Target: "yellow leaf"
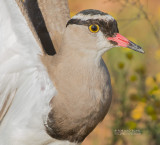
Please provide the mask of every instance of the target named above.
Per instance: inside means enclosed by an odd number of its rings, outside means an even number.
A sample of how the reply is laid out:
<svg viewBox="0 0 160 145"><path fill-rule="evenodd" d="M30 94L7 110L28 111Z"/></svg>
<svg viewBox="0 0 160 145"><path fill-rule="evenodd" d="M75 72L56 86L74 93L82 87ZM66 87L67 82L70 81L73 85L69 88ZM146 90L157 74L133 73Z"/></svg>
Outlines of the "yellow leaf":
<svg viewBox="0 0 160 145"><path fill-rule="evenodd" d="M160 98L160 89L152 91L152 95L154 95Z"/></svg>
<svg viewBox="0 0 160 145"><path fill-rule="evenodd" d="M146 86L150 88L154 88L152 87L156 86L155 80L151 77L147 77L145 81Z"/></svg>
<svg viewBox="0 0 160 145"><path fill-rule="evenodd" d="M141 102L139 102L135 108L131 113L131 117L135 120L140 120L138 119L142 118L142 116L144 113L144 109L146 105L145 103Z"/></svg>

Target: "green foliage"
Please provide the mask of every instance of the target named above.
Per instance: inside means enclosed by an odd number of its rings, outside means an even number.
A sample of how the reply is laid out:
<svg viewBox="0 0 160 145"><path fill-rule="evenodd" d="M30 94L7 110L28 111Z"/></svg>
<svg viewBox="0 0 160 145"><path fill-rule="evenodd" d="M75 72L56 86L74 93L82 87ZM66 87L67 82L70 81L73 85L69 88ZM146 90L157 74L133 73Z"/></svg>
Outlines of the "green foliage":
<svg viewBox="0 0 160 145"><path fill-rule="evenodd" d="M156 122L160 122L160 97L158 93L160 91L160 87L159 78L155 76L151 77L147 77L147 73L145 64L139 63L135 60L137 57L137 60L143 55L137 53L137 54L133 52L123 51L123 47L118 54L120 56L115 59L111 56L117 55L117 52L115 52L112 49L107 56L105 56L106 61L109 66L111 71L112 77L116 83L113 84L114 97L116 97L114 104L115 108L112 108L113 115L115 119L111 130L123 129L127 129L125 130L131 129L135 130L136 129L143 131L143 135L148 136L148 145L152 144L156 145L160 144L160 141L158 137L160 130L160 124ZM123 135L116 136L113 131L111 145L115 145L119 143L120 139L123 143L127 143L126 137ZM114 63L117 63L117 67L113 66ZM142 59L141 62L145 62ZM135 62L138 65L134 65ZM117 108L119 109L117 112ZM135 144L137 144L136 142L135 140Z"/></svg>

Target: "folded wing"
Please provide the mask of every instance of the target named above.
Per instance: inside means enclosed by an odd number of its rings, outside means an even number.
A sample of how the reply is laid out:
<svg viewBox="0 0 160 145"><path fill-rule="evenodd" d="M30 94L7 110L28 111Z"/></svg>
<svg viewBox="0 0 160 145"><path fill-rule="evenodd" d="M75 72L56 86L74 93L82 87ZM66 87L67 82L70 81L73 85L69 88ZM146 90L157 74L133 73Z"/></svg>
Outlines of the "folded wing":
<svg viewBox="0 0 160 145"><path fill-rule="evenodd" d="M34 32L34 36L37 38L36 34L40 40L40 43L45 53L49 55L53 55L59 50L64 31L65 31L66 26L67 22L70 18L69 10L68 5L68 0L26 0L20 1L22 0L16 0L16 1L21 9L27 21L30 25L32 31L33 33L35 29L36 35Z"/></svg>

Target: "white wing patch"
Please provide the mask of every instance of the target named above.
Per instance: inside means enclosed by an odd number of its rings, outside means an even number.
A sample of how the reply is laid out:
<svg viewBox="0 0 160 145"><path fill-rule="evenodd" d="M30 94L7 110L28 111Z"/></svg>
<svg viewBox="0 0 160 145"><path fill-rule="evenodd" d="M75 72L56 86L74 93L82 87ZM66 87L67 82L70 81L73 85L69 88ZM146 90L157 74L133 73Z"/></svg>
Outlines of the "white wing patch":
<svg viewBox="0 0 160 145"><path fill-rule="evenodd" d="M0 145L27 145L34 144L33 141L35 141L37 145L41 142L45 142L47 137L45 139L45 130L43 125L48 113L50 109L49 103L53 96L55 96L56 91L49 77L47 72L40 59L40 55L42 55L42 52L30 30L19 8L14 0L0 0L0 64ZM32 136L33 140L30 140ZM43 137L43 139L39 139Z"/></svg>

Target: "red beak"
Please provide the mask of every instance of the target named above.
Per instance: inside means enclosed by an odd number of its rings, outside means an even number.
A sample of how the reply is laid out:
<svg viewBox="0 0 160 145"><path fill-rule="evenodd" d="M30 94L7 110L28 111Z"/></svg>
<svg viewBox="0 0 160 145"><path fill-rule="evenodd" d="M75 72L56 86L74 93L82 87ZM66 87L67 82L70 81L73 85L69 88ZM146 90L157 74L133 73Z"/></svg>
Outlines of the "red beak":
<svg viewBox="0 0 160 145"><path fill-rule="evenodd" d="M142 53L144 53L143 49L139 46L126 38L118 33L114 33L116 34L112 37L108 37L107 39L113 41L117 43L117 47L118 46L126 47L139 52Z"/></svg>

